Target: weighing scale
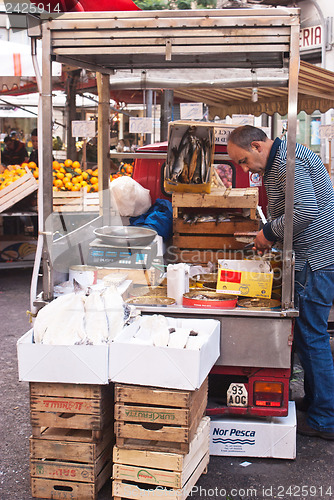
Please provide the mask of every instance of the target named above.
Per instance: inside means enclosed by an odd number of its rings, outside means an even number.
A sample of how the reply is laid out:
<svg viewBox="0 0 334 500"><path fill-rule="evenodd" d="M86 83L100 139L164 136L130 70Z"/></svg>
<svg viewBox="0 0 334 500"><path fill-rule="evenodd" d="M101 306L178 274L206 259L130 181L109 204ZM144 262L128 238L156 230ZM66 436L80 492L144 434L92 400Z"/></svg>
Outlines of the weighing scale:
<svg viewBox="0 0 334 500"><path fill-rule="evenodd" d="M97 238L89 244L88 265L114 267L147 269L151 267L152 261L157 257L157 242L153 241L149 246L130 246L126 247L114 246L103 242Z"/></svg>

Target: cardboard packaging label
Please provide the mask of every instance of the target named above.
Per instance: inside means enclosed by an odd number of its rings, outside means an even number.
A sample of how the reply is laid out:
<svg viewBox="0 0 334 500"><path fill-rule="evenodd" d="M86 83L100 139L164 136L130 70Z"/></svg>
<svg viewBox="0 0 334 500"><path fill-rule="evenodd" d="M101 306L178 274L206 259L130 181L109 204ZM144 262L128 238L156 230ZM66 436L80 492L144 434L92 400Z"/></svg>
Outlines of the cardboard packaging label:
<svg viewBox="0 0 334 500"><path fill-rule="evenodd" d="M273 272L268 262L253 260L245 260L241 261L235 260L218 260L219 268L217 282L217 291L228 294L232 294L244 296L255 297L271 298L273 279Z"/></svg>

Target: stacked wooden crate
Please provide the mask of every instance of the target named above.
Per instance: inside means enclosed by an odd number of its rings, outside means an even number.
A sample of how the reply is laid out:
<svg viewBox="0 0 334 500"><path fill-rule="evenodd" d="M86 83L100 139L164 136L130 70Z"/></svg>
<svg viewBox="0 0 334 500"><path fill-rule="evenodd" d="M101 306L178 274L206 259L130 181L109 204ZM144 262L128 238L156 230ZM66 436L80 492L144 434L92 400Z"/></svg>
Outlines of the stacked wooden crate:
<svg viewBox="0 0 334 500"><path fill-rule="evenodd" d="M32 496L36 498L54 499L59 498L63 499L96 500L99 491L110 476L111 472L112 448L114 444L113 419L113 384L104 386L48 383L30 383L30 399L32 434L30 441L30 464Z"/></svg>
<svg viewBox="0 0 334 500"><path fill-rule="evenodd" d="M205 264L210 261L216 263L218 259L227 257L236 258L233 254L244 247L248 240L239 233L251 233L259 230L259 222L256 215L256 210L258 203L258 188L240 188L224 189L214 188L210 194L178 193L173 193L172 199L173 209L173 246L172 251L178 262L187 262L195 264ZM210 222L201 222L201 218L209 216L214 219ZM189 222L185 221L187 216Z"/></svg>
<svg viewBox="0 0 334 500"><path fill-rule="evenodd" d="M115 427L116 443L113 454L113 478L112 493L115 500L123 498L134 499L144 497L161 499L167 497L173 499L185 499L190 493L201 474L205 472L209 461L209 420L204 414L207 404L208 379L206 379L197 391L155 388L132 385L115 384Z"/></svg>

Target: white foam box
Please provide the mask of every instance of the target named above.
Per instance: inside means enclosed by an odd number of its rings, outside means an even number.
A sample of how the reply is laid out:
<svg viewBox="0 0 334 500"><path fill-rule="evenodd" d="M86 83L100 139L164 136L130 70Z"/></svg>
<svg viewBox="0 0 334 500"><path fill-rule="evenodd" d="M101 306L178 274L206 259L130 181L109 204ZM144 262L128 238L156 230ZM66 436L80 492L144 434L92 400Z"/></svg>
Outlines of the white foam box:
<svg viewBox="0 0 334 500"><path fill-rule="evenodd" d="M201 386L220 354L220 322L212 319L181 319L167 317L169 328L181 327L190 329L208 337L206 341L198 350L188 349L181 349L148 345L136 344L129 341L140 327L140 319L127 327L123 331L110 345L109 358L109 380L114 382L186 390L196 390Z"/></svg>
<svg viewBox="0 0 334 500"><path fill-rule="evenodd" d="M210 428L210 455L248 457L276 458L285 459L296 459L296 418L295 403L290 400L289 405L288 416L284 417L272 417L265 420L258 419L222 417L212 417Z"/></svg>
<svg viewBox="0 0 334 500"><path fill-rule="evenodd" d="M33 342L33 330L31 329L18 340L17 347L19 377L19 381L38 382L63 383L94 384L101 385L108 384L108 367L109 345L50 345L38 344Z"/></svg>

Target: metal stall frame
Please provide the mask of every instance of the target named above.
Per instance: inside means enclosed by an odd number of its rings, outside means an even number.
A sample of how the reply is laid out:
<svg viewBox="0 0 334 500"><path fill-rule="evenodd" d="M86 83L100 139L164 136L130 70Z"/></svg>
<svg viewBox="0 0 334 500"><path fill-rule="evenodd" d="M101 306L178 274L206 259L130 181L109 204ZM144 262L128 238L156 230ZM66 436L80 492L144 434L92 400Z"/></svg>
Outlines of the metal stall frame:
<svg viewBox="0 0 334 500"><path fill-rule="evenodd" d="M296 315L293 302L293 275L292 226L298 83L299 57L299 8L270 8L174 11L144 11L124 12L68 13L52 18L41 19L43 62L41 121L39 132L43 147L41 162L41 187L43 191L43 228L40 232L43 236L43 300L53 299L53 283L51 259L46 242L45 220L52 214L52 176L50 166L52 162L52 99L51 62L56 61L75 67L90 69L97 72L99 95L98 141L98 166L100 182L100 214L104 222L108 223L108 199L102 194L107 192L108 180L106 165L109 158L109 79L116 78L119 72L140 73L142 77L142 89L149 88L145 80L147 75L168 74L169 81L177 81L185 77L196 82L199 86L215 88L269 86L288 87L288 127L287 186L285 212L286 220L283 253L283 274L282 311L271 311L269 316L291 317Z"/></svg>

